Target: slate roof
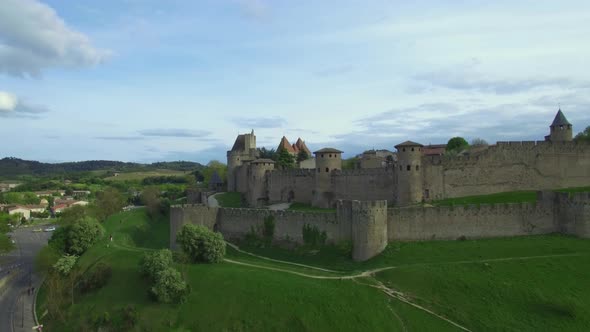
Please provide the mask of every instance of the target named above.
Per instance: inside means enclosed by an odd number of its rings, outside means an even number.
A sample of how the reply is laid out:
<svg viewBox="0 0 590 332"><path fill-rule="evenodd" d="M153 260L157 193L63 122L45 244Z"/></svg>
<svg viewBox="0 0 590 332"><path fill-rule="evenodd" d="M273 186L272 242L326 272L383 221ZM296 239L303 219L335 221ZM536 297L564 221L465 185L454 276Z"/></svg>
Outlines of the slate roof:
<svg viewBox="0 0 590 332"><path fill-rule="evenodd" d="M416 146L422 147L423 145L419 143L411 141L406 141L404 142L399 144L395 146L395 148L402 147L411 146L409 147Z"/></svg>
<svg viewBox="0 0 590 332"><path fill-rule="evenodd" d="M314 152L314 154L321 153L342 153L344 152L333 148L324 148L319 150L318 150Z"/></svg>
<svg viewBox="0 0 590 332"><path fill-rule="evenodd" d="M559 109L551 125L552 127L554 126L571 125L562 112L561 109Z"/></svg>
<svg viewBox="0 0 590 332"><path fill-rule="evenodd" d="M245 134L241 134L239 135L238 135L232 148L231 151L244 151L245 149Z"/></svg>
<svg viewBox="0 0 590 332"><path fill-rule="evenodd" d="M216 170L211 177L210 181L208 182L211 184L223 184L223 182Z"/></svg>

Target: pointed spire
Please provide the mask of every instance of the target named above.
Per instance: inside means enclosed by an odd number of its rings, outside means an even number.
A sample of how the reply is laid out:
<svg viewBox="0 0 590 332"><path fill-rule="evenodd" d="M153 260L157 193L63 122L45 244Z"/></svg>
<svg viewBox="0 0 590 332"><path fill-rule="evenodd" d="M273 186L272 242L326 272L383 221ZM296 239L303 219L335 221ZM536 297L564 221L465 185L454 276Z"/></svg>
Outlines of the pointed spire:
<svg viewBox="0 0 590 332"><path fill-rule="evenodd" d="M551 125L551 127L558 126L567 125L571 125L563 113L560 108L559 108L557 113Z"/></svg>

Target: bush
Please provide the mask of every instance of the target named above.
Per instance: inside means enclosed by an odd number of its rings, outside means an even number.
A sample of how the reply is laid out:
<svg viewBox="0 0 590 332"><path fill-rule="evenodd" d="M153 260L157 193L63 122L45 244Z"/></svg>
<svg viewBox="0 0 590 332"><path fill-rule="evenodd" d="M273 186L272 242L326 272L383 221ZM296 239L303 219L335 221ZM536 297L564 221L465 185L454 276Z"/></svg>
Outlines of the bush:
<svg viewBox="0 0 590 332"><path fill-rule="evenodd" d="M274 235L275 228L275 224L274 217L272 216L267 216L264 220L264 222L263 235L266 241L270 243L271 242Z"/></svg>
<svg viewBox="0 0 590 332"><path fill-rule="evenodd" d="M320 232L317 226L308 224L305 224L302 229L302 235L304 243L313 247L315 247L324 245L327 239L327 235L325 231Z"/></svg>
<svg viewBox="0 0 590 332"><path fill-rule="evenodd" d="M173 254L173 260L175 263L182 264L187 264L191 262L189 256L185 253L181 251L175 251L171 253Z"/></svg>
<svg viewBox="0 0 590 332"><path fill-rule="evenodd" d="M153 281L156 277L159 272L164 270L171 266L173 262L173 257L172 252L168 249L163 249L158 251L147 253L143 256L140 262L140 272L143 276L148 278Z"/></svg>
<svg viewBox="0 0 590 332"><path fill-rule="evenodd" d="M151 290L152 295L156 298L158 302L167 303L183 303L186 299L190 291L188 286L182 278L180 273L172 267L167 268L158 272L155 279L155 283Z"/></svg>
<svg viewBox="0 0 590 332"><path fill-rule="evenodd" d="M190 258L192 262L199 262L214 263L222 261L226 251L226 245L224 241L223 236L219 233L211 231L204 226L187 224L177 233L177 243L179 243L182 249Z"/></svg>
<svg viewBox="0 0 590 332"><path fill-rule="evenodd" d="M75 255L81 255L89 248L101 238L104 232L102 227L94 218L86 217L81 220L70 227L67 237L67 253Z"/></svg>
<svg viewBox="0 0 590 332"><path fill-rule="evenodd" d="M112 275L112 270L110 266L104 263L100 262L89 272L86 273L78 285L78 288L81 293L87 293L91 291L99 289L103 287L107 284L110 279Z"/></svg>

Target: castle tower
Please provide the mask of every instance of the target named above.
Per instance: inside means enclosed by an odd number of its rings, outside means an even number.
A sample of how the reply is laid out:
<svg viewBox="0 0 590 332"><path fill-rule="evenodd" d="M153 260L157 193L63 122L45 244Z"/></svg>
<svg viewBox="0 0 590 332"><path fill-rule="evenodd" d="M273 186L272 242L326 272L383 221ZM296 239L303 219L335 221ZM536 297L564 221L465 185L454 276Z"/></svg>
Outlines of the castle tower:
<svg viewBox="0 0 590 332"><path fill-rule="evenodd" d="M253 130L250 134L242 134L238 135L231 150L227 152L227 175L228 191L240 191L238 187L237 168L241 167L246 162L257 159L258 153L256 149L256 137Z"/></svg>
<svg viewBox="0 0 590 332"><path fill-rule="evenodd" d="M566 118L560 109L559 109L550 127L550 135L545 136L545 140L555 142L572 141L573 134L572 125Z"/></svg>
<svg viewBox="0 0 590 332"><path fill-rule="evenodd" d="M265 205L268 200L266 172L274 170L275 161L268 159L258 159L251 162L250 163L248 171L248 202L250 206L257 207Z"/></svg>
<svg viewBox="0 0 590 332"><path fill-rule="evenodd" d="M395 146L397 150L398 159L396 173L397 171L397 205L407 205L423 201L423 179L421 166L422 154L422 149L423 145L412 141L407 141Z"/></svg>
<svg viewBox="0 0 590 332"><path fill-rule="evenodd" d="M315 152L316 167L315 186L312 203L313 206L325 208L330 208L335 203L332 185L332 171L342 169L342 161L341 157L342 151L332 148L324 148Z"/></svg>

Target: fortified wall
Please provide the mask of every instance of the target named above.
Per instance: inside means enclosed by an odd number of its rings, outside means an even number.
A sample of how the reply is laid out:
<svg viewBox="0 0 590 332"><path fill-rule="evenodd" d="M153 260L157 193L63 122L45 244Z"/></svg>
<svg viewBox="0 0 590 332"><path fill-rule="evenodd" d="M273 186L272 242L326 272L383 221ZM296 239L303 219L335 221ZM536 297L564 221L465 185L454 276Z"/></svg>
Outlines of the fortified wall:
<svg viewBox="0 0 590 332"><path fill-rule="evenodd" d="M570 141L559 142L543 141L518 141L514 142L500 142L475 155L446 158L442 156L424 157L424 190L428 192L428 198L437 199L486 194L501 192L523 190L546 190L590 185L590 144Z"/></svg>
<svg viewBox="0 0 590 332"><path fill-rule="evenodd" d="M361 201L339 200L335 212L317 212L275 211L263 209L216 208L198 204L172 206L170 219L171 227L171 248L176 249L176 234L184 224L199 224L220 232L228 239L240 239L252 231L261 234L266 216L274 216L275 228L273 240L278 241L290 240L299 243L303 243L303 225L315 226L320 232L326 232L327 242L333 244L345 241L351 241L353 248L353 259L363 261L378 255L390 241L445 240L453 240L461 237L474 238L499 237L553 233L557 232L582 237L590 237L590 193L582 193L571 195L565 193L539 192L537 202L531 203L430 207L388 208L387 201Z"/></svg>

